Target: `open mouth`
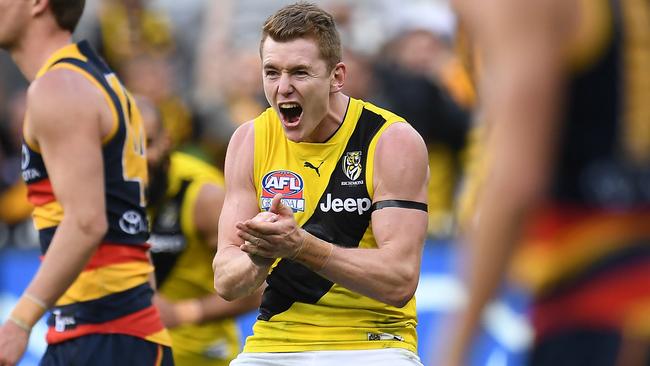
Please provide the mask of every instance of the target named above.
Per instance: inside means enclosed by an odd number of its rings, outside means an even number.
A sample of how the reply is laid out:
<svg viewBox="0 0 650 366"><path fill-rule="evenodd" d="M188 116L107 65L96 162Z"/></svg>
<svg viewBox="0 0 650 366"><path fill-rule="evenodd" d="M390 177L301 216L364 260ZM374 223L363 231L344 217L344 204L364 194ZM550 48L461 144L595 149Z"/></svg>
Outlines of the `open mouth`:
<svg viewBox="0 0 650 366"><path fill-rule="evenodd" d="M284 123L290 126L295 125L300 121L303 110L301 106L297 103L284 103L279 105L279 110L282 117Z"/></svg>

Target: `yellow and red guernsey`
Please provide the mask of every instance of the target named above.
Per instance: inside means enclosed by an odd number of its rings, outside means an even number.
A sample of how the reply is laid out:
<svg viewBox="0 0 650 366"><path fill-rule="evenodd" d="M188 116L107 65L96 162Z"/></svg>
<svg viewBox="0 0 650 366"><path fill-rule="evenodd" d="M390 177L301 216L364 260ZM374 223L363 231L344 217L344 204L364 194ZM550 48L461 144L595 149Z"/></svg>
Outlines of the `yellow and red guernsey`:
<svg viewBox="0 0 650 366"><path fill-rule="evenodd" d="M153 292L148 280L153 269L147 253L149 246L146 242L149 235L145 209L146 204L144 191L147 181L147 172L145 150L145 137L140 114L132 98L114 74L85 42L67 45L53 54L37 73L37 79L50 70L63 68L77 72L98 88L105 97L114 117L113 129L103 140L102 152L104 167L106 214L109 226L107 233L80 275L57 302L48 321L49 329L47 336L48 344L57 343L88 334L107 333L119 333L143 338L162 345L170 345L170 339L151 300ZM33 219L39 234L42 254L46 255L49 246L65 214L54 193L43 158L36 142L25 139L22 148L22 165L23 177L27 184L29 201L34 205ZM24 122L29 125L29 114ZM79 124L91 122L80 120ZM72 165L75 157L70 157Z"/></svg>
<svg viewBox="0 0 650 366"><path fill-rule="evenodd" d="M575 39L569 41L567 69L569 77L566 107L549 201L531 217L521 251L517 255L514 271L536 294L531 316L539 338L572 327L614 328L650 336L650 214L650 103L650 38L646 36L650 20L650 4L642 0L579 0L581 20Z"/></svg>

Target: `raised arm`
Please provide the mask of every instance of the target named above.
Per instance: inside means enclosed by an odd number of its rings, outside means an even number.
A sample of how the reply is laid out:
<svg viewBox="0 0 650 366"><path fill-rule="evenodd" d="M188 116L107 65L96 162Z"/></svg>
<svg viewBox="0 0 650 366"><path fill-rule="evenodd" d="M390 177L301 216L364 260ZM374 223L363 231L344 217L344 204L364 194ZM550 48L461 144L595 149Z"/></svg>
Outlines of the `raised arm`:
<svg viewBox="0 0 650 366"><path fill-rule="evenodd" d="M111 122L111 112L99 91L80 75L68 70L56 70L47 73L29 87L27 135L37 142L42 154L56 198L65 212L39 269L12 313L12 318L18 319L30 327L37 321L47 308L51 307L67 289L80 273L107 231L107 220L105 212L104 177L102 154L102 120ZM3 337L8 334L0 331L0 355L3 355Z"/></svg>
<svg viewBox="0 0 650 366"><path fill-rule="evenodd" d="M427 215L425 211L413 208L391 207L380 209L372 213L371 222L378 249L344 248L321 240L298 227L290 209L282 205L278 194L273 200L270 211L278 215L274 223L248 221L238 225L241 237L256 245L242 245L242 250L266 257L284 257L300 262L333 282L364 295L394 306L402 307L412 298L418 282L423 244L426 236ZM425 203L428 172L426 148L422 139L411 126L404 123L391 125L380 138L375 153L374 186L374 201L397 200Z"/></svg>
<svg viewBox="0 0 650 366"><path fill-rule="evenodd" d="M213 262L213 267L215 274L215 288L220 296L229 301L253 293L265 280L273 260L249 255L239 248L244 242L237 234L236 224L254 217L259 211L253 179L254 127L251 120L238 128L233 135L229 144L226 157L225 168L226 193L223 207L219 221L218 240L218 249Z"/></svg>

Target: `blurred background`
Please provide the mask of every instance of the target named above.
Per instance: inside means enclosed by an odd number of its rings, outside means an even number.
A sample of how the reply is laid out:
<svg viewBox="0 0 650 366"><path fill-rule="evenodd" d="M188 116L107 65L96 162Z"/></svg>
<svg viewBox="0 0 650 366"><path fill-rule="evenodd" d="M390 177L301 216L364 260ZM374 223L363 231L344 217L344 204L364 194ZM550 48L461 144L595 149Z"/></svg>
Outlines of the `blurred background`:
<svg viewBox="0 0 650 366"><path fill-rule="evenodd" d="M460 53L456 19L446 0L320 0L315 2L329 11L336 19L344 46L344 61L349 69L344 93L377 104L406 118L420 133L428 144L431 175L429 191L429 234L426 245L421 280L417 295L419 319L420 355L425 362L430 359L448 326L453 326L453 312L465 302L465 292L457 276L457 258L463 244L454 241L456 199L462 185L473 127L470 115L474 100L474 90ZM255 117L267 107L262 88L258 46L261 25L276 9L294 1L276 0L87 0L86 10L75 35L76 40L87 39L100 53L132 92L146 96L160 107L165 127L171 132L175 148L195 155L221 168L230 134L238 125ZM4 319L38 266L38 238L30 219L31 208L26 199L25 186L20 176L21 140L27 84L6 53L0 50L0 319ZM521 365L532 336L526 317L526 295L514 286L504 287L501 298L486 311L483 332L475 347L473 365ZM20 365L35 365L45 348L45 324L39 323L32 334L29 351ZM243 338L249 333L255 313L239 318Z"/></svg>

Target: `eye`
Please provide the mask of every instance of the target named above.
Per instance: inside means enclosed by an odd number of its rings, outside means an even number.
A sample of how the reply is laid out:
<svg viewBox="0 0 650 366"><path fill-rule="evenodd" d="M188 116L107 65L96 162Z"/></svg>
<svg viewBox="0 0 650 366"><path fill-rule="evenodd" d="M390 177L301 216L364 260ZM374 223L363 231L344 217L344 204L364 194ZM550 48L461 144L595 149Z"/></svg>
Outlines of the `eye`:
<svg viewBox="0 0 650 366"><path fill-rule="evenodd" d="M309 75L307 71L305 70L298 70L294 72L294 75L300 78L307 77Z"/></svg>
<svg viewBox="0 0 650 366"><path fill-rule="evenodd" d="M264 72L264 76L267 78L272 79L277 78L279 74L277 71L273 70L265 70Z"/></svg>

